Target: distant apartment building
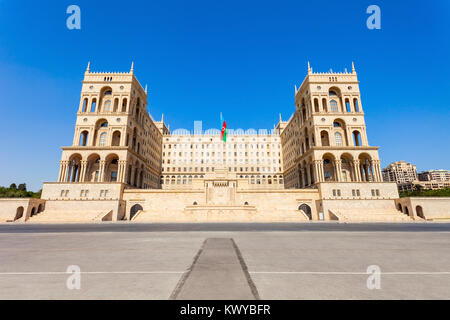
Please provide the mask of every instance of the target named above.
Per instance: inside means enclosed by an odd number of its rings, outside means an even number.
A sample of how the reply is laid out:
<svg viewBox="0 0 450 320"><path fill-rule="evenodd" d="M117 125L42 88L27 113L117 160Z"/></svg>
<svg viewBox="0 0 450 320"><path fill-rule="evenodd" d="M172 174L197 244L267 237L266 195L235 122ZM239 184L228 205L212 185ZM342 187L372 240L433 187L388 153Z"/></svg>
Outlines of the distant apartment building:
<svg viewBox="0 0 450 320"><path fill-rule="evenodd" d="M382 172L383 176L383 180L387 182L395 182L399 185L405 183L416 181L418 180L418 176L416 166L410 163L403 161L398 161L390 164L385 168L384 168Z"/></svg>
<svg viewBox="0 0 450 320"><path fill-rule="evenodd" d="M418 177L420 181L428 181L445 182L450 181L450 171L448 170L440 169L438 170L434 170L424 171L418 174Z"/></svg>

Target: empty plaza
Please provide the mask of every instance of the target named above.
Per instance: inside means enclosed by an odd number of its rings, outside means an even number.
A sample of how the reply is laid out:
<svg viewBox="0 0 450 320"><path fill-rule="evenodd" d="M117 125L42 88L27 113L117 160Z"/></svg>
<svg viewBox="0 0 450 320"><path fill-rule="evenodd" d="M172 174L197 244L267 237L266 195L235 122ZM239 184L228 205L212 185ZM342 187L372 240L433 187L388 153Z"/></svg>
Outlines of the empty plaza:
<svg viewBox="0 0 450 320"><path fill-rule="evenodd" d="M450 223L354 224L322 223L312 224L287 223L257 224L137 224L124 222L96 224L0 224L0 299L246 299L450 299ZM68 279L74 274L66 272L71 265L80 269L79 289L68 287ZM379 288L368 287L368 280L372 275L367 273L370 266L380 268Z"/></svg>

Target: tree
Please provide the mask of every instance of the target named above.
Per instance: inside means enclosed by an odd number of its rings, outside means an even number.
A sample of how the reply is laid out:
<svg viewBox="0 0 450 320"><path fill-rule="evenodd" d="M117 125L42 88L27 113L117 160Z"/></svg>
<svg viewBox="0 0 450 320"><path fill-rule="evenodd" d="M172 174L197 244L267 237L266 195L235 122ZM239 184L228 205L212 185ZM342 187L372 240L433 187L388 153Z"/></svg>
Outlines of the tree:
<svg viewBox="0 0 450 320"><path fill-rule="evenodd" d="M27 191L26 188L26 184L24 183L20 184L19 184L17 189L21 191Z"/></svg>
<svg viewBox="0 0 450 320"><path fill-rule="evenodd" d="M17 188L16 184L14 183L12 183L9 188L12 189L16 190Z"/></svg>

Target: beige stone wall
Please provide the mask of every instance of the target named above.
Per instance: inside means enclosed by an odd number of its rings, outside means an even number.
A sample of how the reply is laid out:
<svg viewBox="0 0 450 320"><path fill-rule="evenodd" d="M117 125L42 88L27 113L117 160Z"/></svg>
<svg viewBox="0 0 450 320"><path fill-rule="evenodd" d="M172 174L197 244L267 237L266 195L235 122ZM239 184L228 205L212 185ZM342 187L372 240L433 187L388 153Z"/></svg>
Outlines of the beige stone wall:
<svg viewBox="0 0 450 320"><path fill-rule="evenodd" d="M398 191L395 183L358 183L351 182L347 183L319 183L320 196L322 200L319 206L319 212L323 213L325 220L352 220L362 218L365 214L368 221L373 215L373 220L377 220L381 221L390 219L390 215L394 221L398 213L395 206L395 201L398 197ZM398 216L399 220L401 220L401 216Z"/></svg>
<svg viewBox="0 0 450 320"><path fill-rule="evenodd" d="M450 197L438 197L434 198L428 197L410 197L397 199L395 201L397 208L397 210L401 210L404 214L408 214L412 219L417 220L441 220L450 219ZM422 212L419 212L421 208Z"/></svg>
<svg viewBox="0 0 450 320"><path fill-rule="evenodd" d="M206 192L202 190L176 190L125 190L123 196L126 203L126 215L129 220L131 208L135 205L140 205L145 213L142 214L142 220L151 221L190 222L209 221L246 222L244 221L263 222L288 221L305 221L309 218L299 211L299 205L306 204L311 207L312 220L318 220L316 202L319 198L318 190L236 190L234 203L225 205L209 205L206 200Z"/></svg>
<svg viewBox="0 0 450 320"><path fill-rule="evenodd" d="M56 221L65 221L69 222L78 221L86 222L101 221L102 217L103 217L112 211L111 219L112 221L123 220L125 217L125 202L118 200L96 200L91 199L87 200L47 200L45 210L40 218L35 221L49 222Z"/></svg>
<svg viewBox="0 0 450 320"><path fill-rule="evenodd" d="M168 221L174 221L182 220L183 213L186 206L192 205L196 202L201 205L207 204L206 203L205 191L176 190L125 190L123 194L123 199L126 203L126 216L129 220L131 208L135 205L139 205L151 216L160 217L157 219L164 220L166 216Z"/></svg>
<svg viewBox="0 0 450 320"><path fill-rule="evenodd" d="M72 200L117 200L121 199L124 185L120 183L59 183L45 182L43 186L41 198L45 200L65 200L63 201Z"/></svg>
<svg viewBox="0 0 450 320"><path fill-rule="evenodd" d="M31 214L37 214L42 212L45 208L45 201L40 199L28 198L4 198L0 200L0 222L24 221L28 220Z"/></svg>

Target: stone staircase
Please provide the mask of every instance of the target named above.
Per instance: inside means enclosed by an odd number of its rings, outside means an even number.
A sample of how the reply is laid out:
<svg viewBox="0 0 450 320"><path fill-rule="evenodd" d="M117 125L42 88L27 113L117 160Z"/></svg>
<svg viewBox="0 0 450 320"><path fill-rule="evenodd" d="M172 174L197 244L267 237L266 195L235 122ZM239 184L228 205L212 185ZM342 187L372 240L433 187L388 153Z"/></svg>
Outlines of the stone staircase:
<svg viewBox="0 0 450 320"><path fill-rule="evenodd" d="M107 216L112 215L112 211L105 212L93 211L56 211L44 210L44 211L28 219L27 222L38 223L58 223L75 222L81 223L85 222L106 221L108 220Z"/></svg>
<svg viewBox="0 0 450 320"><path fill-rule="evenodd" d="M368 209L358 210L352 209L354 210L344 210L346 211L333 210L331 213L337 217L339 221L344 222L404 222L413 221L410 217L394 209L392 210L382 210Z"/></svg>

